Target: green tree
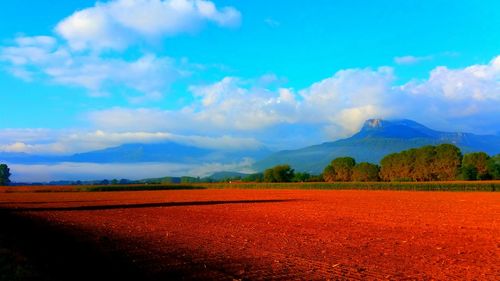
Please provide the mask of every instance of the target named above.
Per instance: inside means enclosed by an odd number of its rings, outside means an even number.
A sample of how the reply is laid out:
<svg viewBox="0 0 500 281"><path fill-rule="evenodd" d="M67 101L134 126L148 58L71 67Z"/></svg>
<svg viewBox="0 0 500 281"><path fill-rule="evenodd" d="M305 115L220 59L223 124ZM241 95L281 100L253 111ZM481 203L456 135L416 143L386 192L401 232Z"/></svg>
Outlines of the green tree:
<svg viewBox="0 0 500 281"><path fill-rule="evenodd" d="M417 150L415 149L411 149L397 153L390 154L384 157L381 161L381 168L380 175L383 181L410 181L415 180L415 173L414 175L416 155Z"/></svg>
<svg viewBox="0 0 500 281"><path fill-rule="evenodd" d="M490 159L490 158L486 153L482 152L474 152L476 153L471 153L463 155L462 166L465 167L470 167L468 166L474 167L477 171L477 177L476 179L482 180L486 179L490 179L491 177L488 170L488 163Z"/></svg>
<svg viewBox="0 0 500 281"><path fill-rule="evenodd" d="M436 147L432 146L425 146L415 150L415 161L411 178L417 181L431 181L436 179L435 172L436 153Z"/></svg>
<svg viewBox="0 0 500 281"><path fill-rule="evenodd" d="M380 176L382 180L387 181L393 181L398 178L397 169L399 159L399 153L393 153L386 155L381 161Z"/></svg>
<svg viewBox="0 0 500 281"><path fill-rule="evenodd" d="M312 176L308 173L304 172L296 172L292 180L294 182L307 182L311 177Z"/></svg>
<svg viewBox="0 0 500 281"><path fill-rule="evenodd" d="M352 179L353 181L364 182L373 182L378 181L380 180L379 176L380 168L379 166L371 163L363 162L362 163L356 164L353 169L352 174Z"/></svg>
<svg viewBox="0 0 500 281"><path fill-rule="evenodd" d="M398 173L398 177L397 180L404 181L410 181L415 180L415 175L414 173L415 169L415 165L416 155L417 149L411 149L409 150L403 151L400 153L398 169L397 168Z"/></svg>
<svg viewBox="0 0 500 281"><path fill-rule="evenodd" d="M332 165L330 164L324 168L322 175L325 182L331 182L335 181L335 171Z"/></svg>
<svg viewBox="0 0 500 281"><path fill-rule="evenodd" d="M351 181L352 176L352 172L355 165L355 159L351 157L340 157L332 160L331 164L326 167L323 173L324 180L328 182L339 181Z"/></svg>
<svg viewBox="0 0 500 281"><path fill-rule="evenodd" d="M500 178L500 154L499 154L494 157L491 157L488 163L488 172L491 176L492 179L499 180Z"/></svg>
<svg viewBox="0 0 500 281"><path fill-rule="evenodd" d="M5 164L0 164L0 186L4 186L9 184L10 183L10 179L9 179L11 175L9 167Z"/></svg>
<svg viewBox="0 0 500 281"><path fill-rule="evenodd" d="M286 165L278 165L272 168L266 169L264 172L264 181L267 182L291 182L294 176L294 171L290 166L285 164Z"/></svg>
<svg viewBox="0 0 500 281"><path fill-rule="evenodd" d="M471 180L477 180L478 174L477 169L473 166L471 165L461 166L460 172L459 179L464 180L470 181Z"/></svg>
<svg viewBox="0 0 500 281"><path fill-rule="evenodd" d="M435 175L435 179L443 181L456 179L460 172L461 165L463 156L460 150L457 146L450 144L442 144L435 147L435 158L433 164L433 168Z"/></svg>
<svg viewBox="0 0 500 281"><path fill-rule="evenodd" d="M251 174L243 178L242 180L246 182L262 182L263 180L263 173L254 173L256 174Z"/></svg>
<svg viewBox="0 0 500 281"><path fill-rule="evenodd" d="M445 180L455 180L460 172L462 157L460 149L454 145L448 144L444 144L436 146L425 146L415 149L407 150L385 156L381 161L380 177L385 181L422 181Z"/></svg>

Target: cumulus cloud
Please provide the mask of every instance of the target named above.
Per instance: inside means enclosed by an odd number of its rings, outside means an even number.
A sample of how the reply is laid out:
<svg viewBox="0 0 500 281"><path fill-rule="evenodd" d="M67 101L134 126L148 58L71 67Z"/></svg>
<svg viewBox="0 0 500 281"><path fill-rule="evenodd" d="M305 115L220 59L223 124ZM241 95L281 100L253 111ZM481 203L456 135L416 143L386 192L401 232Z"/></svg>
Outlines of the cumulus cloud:
<svg viewBox="0 0 500 281"><path fill-rule="evenodd" d="M423 81L412 81L399 87L395 87L395 92L404 97L401 101L405 102L408 116L417 118L421 120L428 120L429 124L439 124L441 128L451 128L455 130L465 130L482 133L493 133L499 130L500 108L500 55L486 64L478 64L459 69L451 69L441 66L432 70L428 79Z"/></svg>
<svg viewBox="0 0 500 281"><path fill-rule="evenodd" d="M128 101L133 104L162 99L172 82L187 74L182 65L171 58L164 56L159 56L147 51L140 51L133 56L124 54L127 48L143 41L197 30L206 22L212 22L219 26L226 27L237 26L241 19L240 12L232 7L217 7L213 2L206 0L116 0L103 3L97 2L95 6L78 11L58 23L55 29L55 36L22 36L15 38L9 46L0 47L0 60L7 64L5 69L15 76L26 81L44 80L48 78L52 83L86 88L91 96L105 96L109 94L108 88L123 87L142 94L128 97Z"/></svg>
<svg viewBox="0 0 500 281"><path fill-rule="evenodd" d="M145 54L136 59L128 60L117 58L106 58L93 54L75 54L65 46L58 44L56 38L44 36L36 37L20 37L15 40L17 45L6 47L0 49L0 59L9 63L11 72L16 76L27 79L48 78L54 83L85 88L93 95L101 95L109 86L122 86L143 93L146 98L158 99L169 85L181 75L173 59L166 57L158 57L152 54Z"/></svg>
<svg viewBox="0 0 500 281"><path fill-rule="evenodd" d="M354 69L342 70L330 77L315 83L305 89L297 90L286 88L269 89L254 81L231 77L227 77L213 84L190 87L196 101L180 110L143 109L117 108L89 113L89 119L95 127L104 127L109 130L137 128L144 124L151 130L158 128L166 130L199 132L205 134L247 135L251 134L260 140L270 134L284 142L289 138L293 139L295 133L306 131L290 129L292 126L306 128L310 131L311 138L310 143L349 136L357 131L365 120L371 118L407 118L414 119L437 129L452 131L468 131L478 133L496 133L499 129L500 107L500 56L487 64L470 66L461 69L435 68L427 79L419 81L415 80L403 85L394 85L394 76L393 69L386 67L375 69ZM312 130L320 130L322 134Z"/></svg>
<svg viewBox="0 0 500 281"><path fill-rule="evenodd" d="M113 109L90 112L88 116L93 126L105 128L109 130L124 130L141 127L150 130L163 130L193 132L202 132L206 134L216 134L263 135L276 132L276 126L290 125L307 126L316 125L331 138L336 138L354 133L365 119L375 116L387 116L392 111L385 105L390 98L389 93L393 76L391 68L381 68L376 70L364 69L357 69L341 71L330 77L299 91L287 88L268 89L258 86L251 80L246 81L233 77L227 77L213 84L190 87L195 99L194 103L179 110L113 108ZM281 137L295 137L287 135L287 130L283 129Z"/></svg>
<svg viewBox="0 0 500 281"><path fill-rule="evenodd" d="M238 130L254 130L267 127L279 123L290 123L295 122L297 103L294 96L289 89L280 89L273 91L262 88L248 88L241 80L231 77L226 77L220 81L211 85L191 87L191 91L199 100L186 111L196 123L208 123L217 128L228 128Z"/></svg>
<svg viewBox="0 0 500 281"><path fill-rule="evenodd" d="M392 69L387 67L382 67L376 70L366 69L356 69L342 70L338 72L333 76L316 83L300 92L301 96L304 98L303 105L303 112L304 118L314 122L323 122L328 124L328 128L331 137L347 136L357 131L364 120L375 117L385 117L391 115L392 109L386 105L393 99L390 94L391 84L394 78Z"/></svg>
<svg viewBox="0 0 500 281"><path fill-rule="evenodd" d="M176 35L176 34L195 31L201 27L204 22L212 22L223 27L237 26L241 19L240 12L232 7L218 8L213 2L205 0L116 0L105 3L98 3L93 7L87 8L76 12L60 22L55 29L58 34L68 41L70 47L75 50L98 49L123 49L137 40L147 38Z"/></svg>
<svg viewBox="0 0 500 281"><path fill-rule="evenodd" d="M431 71L428 79L412 81L403 85L394 85L395 77L392 68L384 67L376 69L351 69L341 70L329 77L300 90L289 88L270 86L259 78L253 80L234 77L226 77L212 84L190 86L193 102L181 109L169 110L158 108L126 108L120 107L88 112L87 117L90 127L104 133L103 138L95 132L80 135L75 139L60 137L56 143L84 143L88 149L95 143L84 139L100 139L94 147L102 147L134 141L144 141L132 137L134 133L143 134L154 141L167 139L202 146L249 147L265 144L275 144L277 148L292 148L345 137L355 133L367 118L410 118L434 128L449 131L467 131L481 134L498 132L500 116L500 56L485 64L479 64L457 69L438 67ZM35 150L34 143L11 138L12 142L4 143L5 149L16 150ZM50 147L53 151L60 146ZM73 146L72 151L79 149Z"/></svg>

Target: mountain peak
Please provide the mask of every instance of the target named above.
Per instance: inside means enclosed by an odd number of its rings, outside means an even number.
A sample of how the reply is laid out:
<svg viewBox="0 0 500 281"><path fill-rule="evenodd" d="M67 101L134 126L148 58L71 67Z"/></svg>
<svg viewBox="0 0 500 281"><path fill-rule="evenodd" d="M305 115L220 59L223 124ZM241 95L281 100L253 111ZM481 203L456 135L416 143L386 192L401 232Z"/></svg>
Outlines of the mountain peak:
<svg viewBox="0 0 500 281"><path fill-rule="evenodd" d="M378 128L382 126L383 119L369 119L367 120L366 120L363 127L376 128Z"/></svg>
<svg viewBox="0 0 500 281"><path fill-rule="evenodd" d="M416 129L425 130L432 130L425 126L415 121L408 119L397 119L393 120L377 119L369 119L364 122L363 129L378 128L380 128L392 126L401 126L408 127Z"/></svg>
<svg viewBox="0 0 500 281"><path fill-rule="evenodd" d="M427 127L412 120L405 119L397 120L370 119L366 120L360 132L354 135L355 138L378 137L393 138L425 138L434 137L437 132Z"/></svg>

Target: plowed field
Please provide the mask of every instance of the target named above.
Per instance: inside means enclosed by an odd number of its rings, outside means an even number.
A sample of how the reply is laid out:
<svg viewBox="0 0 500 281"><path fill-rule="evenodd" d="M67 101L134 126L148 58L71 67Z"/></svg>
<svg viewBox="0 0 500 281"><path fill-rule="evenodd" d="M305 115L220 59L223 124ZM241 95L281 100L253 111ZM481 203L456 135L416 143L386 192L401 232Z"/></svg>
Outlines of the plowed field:
<svg viewBox="0 0 500 281"><path fill-rule="evenodd" d="M71 236L76 236L99 248L102 252L120 256L147 279L156 280L180 279L221 280L326 280L500 280L500 193L352 191L271 190L212 190L120 192L0 193L0 207L4 212L64 230Z"/></svg>

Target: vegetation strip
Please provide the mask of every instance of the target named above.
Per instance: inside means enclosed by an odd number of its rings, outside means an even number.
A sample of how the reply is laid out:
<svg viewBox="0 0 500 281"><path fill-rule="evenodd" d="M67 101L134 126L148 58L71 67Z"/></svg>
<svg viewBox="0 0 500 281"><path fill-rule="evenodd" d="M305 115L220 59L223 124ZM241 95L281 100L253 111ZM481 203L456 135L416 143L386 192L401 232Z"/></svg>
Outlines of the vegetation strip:
<svg viewBox="0 0 500 281"><path fill-rule="evenodd" d="M24 187L4 187L0 192L10 193L33 192L107 192L130 191L150 191L173 190L190 190L213 189L280 189L303 190L383 190L410 191L465 191L494 192L500 190L500 181L451 181L447 182L315 182L293 183L269 183L261 182L249 183L245 182L227 183L207 183L185 184L155 184L133 185L114 185L92 186L42 186L38 187L34 186Z"/></svg>

